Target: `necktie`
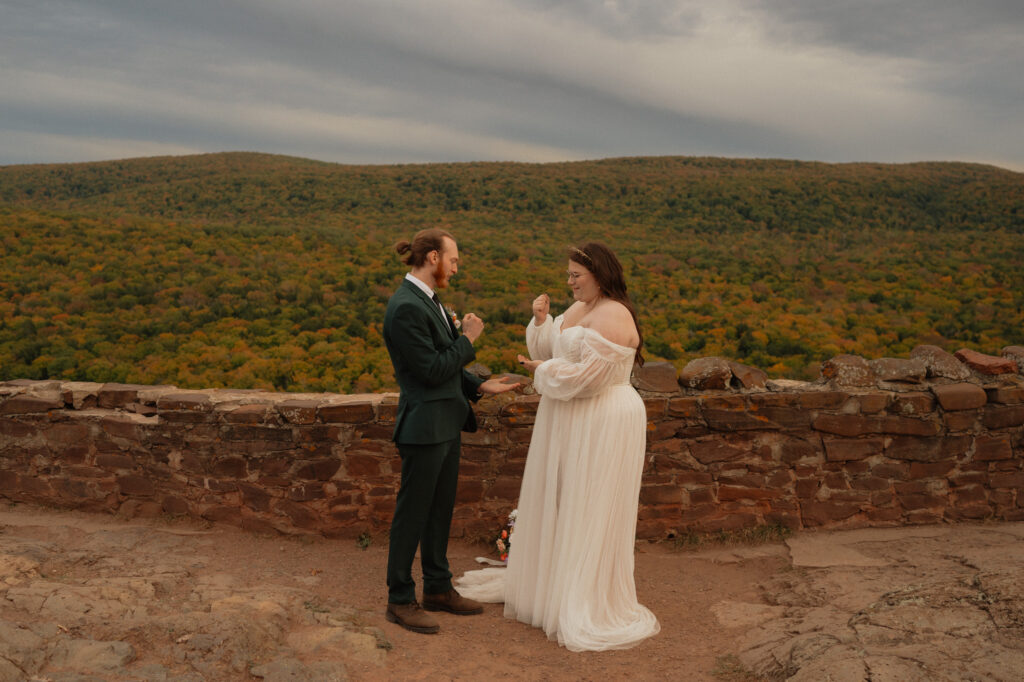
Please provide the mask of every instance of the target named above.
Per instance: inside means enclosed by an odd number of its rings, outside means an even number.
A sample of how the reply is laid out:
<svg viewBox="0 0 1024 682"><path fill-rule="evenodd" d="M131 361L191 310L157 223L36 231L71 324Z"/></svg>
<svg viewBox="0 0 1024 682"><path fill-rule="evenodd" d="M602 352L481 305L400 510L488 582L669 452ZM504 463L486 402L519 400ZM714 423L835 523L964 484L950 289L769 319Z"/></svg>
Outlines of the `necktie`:
<svg viewBox="0 0 1024 682"><path fill-rule="evenodd" d="M441 312L448 324L448 326L453 336L457 335L455 327L453 321L446 311L441 303L439 298L435 292L432 297L434 302L438 305Z"/></svg>

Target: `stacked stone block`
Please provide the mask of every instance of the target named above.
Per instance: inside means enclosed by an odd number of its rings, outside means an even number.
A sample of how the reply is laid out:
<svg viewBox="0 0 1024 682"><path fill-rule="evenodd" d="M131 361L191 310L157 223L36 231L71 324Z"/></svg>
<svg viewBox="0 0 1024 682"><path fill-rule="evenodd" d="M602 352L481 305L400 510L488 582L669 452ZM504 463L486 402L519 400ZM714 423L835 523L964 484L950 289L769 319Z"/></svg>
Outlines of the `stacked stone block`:
<svg viewBox="0 0 1024 682"><path fill-rule="evenodd" d="M1024 380L1018 372L1024 349L1010 347L1000 357L961 353L955 356L924 346L902 362L840 356L824 363L819 382L771 381L758 370L715 358L703 358L679 372L666 363L651 363L634 376L648 411L647 458L640 498L638 536L650 539L779 523L793 528L883 526L969 520L1024 520ZM225 390L186 391L167 386L15 381L0 384L0 498L62 507L133 515L194 517L268 533L353 534L387 529L399 481L400 461L391 438L397 395L292 394ZM507 394L482 400L477 407L480 431L465 435L453 534L482 538L500 527L517 499L539 396Z"/></svg>

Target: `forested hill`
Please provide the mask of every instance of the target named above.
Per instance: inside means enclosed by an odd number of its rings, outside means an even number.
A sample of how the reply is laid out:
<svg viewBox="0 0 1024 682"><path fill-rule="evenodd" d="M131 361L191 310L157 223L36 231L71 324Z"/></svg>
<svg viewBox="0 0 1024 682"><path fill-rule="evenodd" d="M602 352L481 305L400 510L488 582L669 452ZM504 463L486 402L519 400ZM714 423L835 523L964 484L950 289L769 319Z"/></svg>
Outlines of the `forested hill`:
<svg viewBox="0 0 1024 682"><path fill-rule="evenodd" d="M719 354L762 367L775 376L810 377L821 360L843 351L874 357L904 355L919 342L992 351L1024 341L1024 175L974 163L830 164L766 160L660 157L549 164L488 163L352 166L261 154L230 153L81 164L0 167L0 376L335 391L376 390L394 386L379 330L384 304L404 271L389 246L425 226L444 225L458 236L464 264L446 297L459 313L478 311L489 324L478 358L497 371L512 370L533 296L546 289L559 310L569 303L563 276L566 245L590 237L608 242L620 255L644 325L648 359L668 359L680 366L693 357Z"/></svg>
<svg viewBox="0 0 1024 682"><path fill-rule="evenodd" d="M757 228L804 232L847 226L920 229L950 227L1024 229L1024 211L1020 208L1024 175L988 166L958 163L880 164L843 164L677 157L648 157L550 164L482 163L374 166L350 166L248 152L151 158L99 163L0 167L0 202L48 209L114 211L165 218L265 225L334 221L349 214L423 221L467 219L530 222L667 224L690 230L719 232Z"/></svg>

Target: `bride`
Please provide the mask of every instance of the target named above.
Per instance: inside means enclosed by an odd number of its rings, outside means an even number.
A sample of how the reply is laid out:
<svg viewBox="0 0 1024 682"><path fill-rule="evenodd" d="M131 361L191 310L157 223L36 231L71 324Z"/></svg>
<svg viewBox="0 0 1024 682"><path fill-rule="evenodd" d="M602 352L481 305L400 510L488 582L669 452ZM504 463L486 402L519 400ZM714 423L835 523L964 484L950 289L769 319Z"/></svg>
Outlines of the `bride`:
<svg viewBox="0 0 1024 682"><path fill-rule="evenodd" d="M544 293L533 302L534 317L525 334L531 359L519 356L520 362L534 374L534 385L541 397L522 481L513 544L506 567L467 572L458 582L461 594L480 601L504 602L504 615L539 628L573 652L626 648L661 630L655 615L637 602L634 580L634 547L639 493L645 453L646 413L643 401L629 383L634 360L641 362L642 339L617 256L603 244L592 242L570 250L567 277L576 303L552 321L548 296Z"/></svg>

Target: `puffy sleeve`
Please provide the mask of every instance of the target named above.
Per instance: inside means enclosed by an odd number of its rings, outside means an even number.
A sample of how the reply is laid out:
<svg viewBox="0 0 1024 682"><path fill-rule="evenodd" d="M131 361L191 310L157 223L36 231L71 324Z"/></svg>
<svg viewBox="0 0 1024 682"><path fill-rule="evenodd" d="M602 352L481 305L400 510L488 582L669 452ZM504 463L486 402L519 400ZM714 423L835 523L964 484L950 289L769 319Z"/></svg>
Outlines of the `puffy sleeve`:
<svg viewBox="0 0 1024 682"><path fill-rule="evenodd" d="M573 362L564 358L549 359L536 368L534 376L534 388L543 396L565 401L597 395L610 386L622 382L623 360L635 353L633 349L611 343L595 332L588 331L584 335L581 344L580 362Z"/></svg>
<svg viewBox="0 0 1024 682"><path fill-rule="evenodd" d="M538 326L532 318L526 329L526 339L528 351L532 360L547 360L553 357L553 345L557 332L556 327L560 325L562 315L557 319L558 325L552 321L552 317L549 313L544 322Z"/></svg>

